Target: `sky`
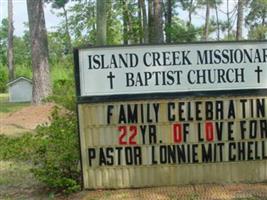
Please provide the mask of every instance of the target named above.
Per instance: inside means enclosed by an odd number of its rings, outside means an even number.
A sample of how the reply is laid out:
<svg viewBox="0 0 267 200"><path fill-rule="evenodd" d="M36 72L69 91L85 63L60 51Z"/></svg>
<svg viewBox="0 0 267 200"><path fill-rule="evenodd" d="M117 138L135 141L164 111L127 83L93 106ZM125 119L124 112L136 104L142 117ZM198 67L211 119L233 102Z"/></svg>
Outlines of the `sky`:
<svg viewBox="0 0 267 200"><path fill-rule="evenodd" d="M24 31L26 27L25 27L24 23L28 21L27 9L26 4L26 0L13 0L13 11L14 27L15 29L14 34L18 36L22 36ZM55 30L55 26L57 26L63 19L55 15L57 11L52 12L51 4L44 4L44 10L45 14L46 26L48 31L52 31ZM193 16L193 24L195 24L199 26L203 24L204 23L205 15L205 9L201 9L203 10L198 10L197 14ZM1 23L2 19L7 17L7 4L8 0L0 0L0 21ZM179 15L182 19L186 19L187 17L187 13L182 11L183 10L179 10ZM226 0L221 0L224 2L223 3L220 7L220 9L226 11ZM237 0L231 0L229 1L230 5L230 9L232 9L236 3ZM219 18L224 20L226 19L226 15L221 12L219 12ZM214 14L214 10L213 9L212 14Z"/></svg>
<svg viewBox="0 0 267 200"><path fill-rule="evenodd" d="M13 9L14 29L15 27L14 34L18 36L22 36L25 29L24 23L27 22L28 22L28 17L26 4L26 0L13 0ZM53 26L54 28L62 19L51 12L52 9L50 4L45 4L44 10L45 14L46 28L47 26L48 31L53 30ZM0 0L0 20L1 22L3 18L7 18L7 4L8 0Z"/></svg>

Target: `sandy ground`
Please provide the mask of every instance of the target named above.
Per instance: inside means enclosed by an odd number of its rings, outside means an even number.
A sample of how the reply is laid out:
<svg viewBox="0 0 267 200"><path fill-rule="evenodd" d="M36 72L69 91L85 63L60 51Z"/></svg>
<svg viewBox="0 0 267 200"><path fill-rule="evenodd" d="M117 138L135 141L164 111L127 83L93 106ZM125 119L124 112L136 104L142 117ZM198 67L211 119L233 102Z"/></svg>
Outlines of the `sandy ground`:
<svg viewBox="0 0 267 200"><path fill-rule="evenodd" d="M9 113L0 113L0 134L12 135L19 135L22 133L28 132L32 132L37 126L42 124L49 123L52 110L53 110L54 104L50 103L45 104L36 106L28 106L19 110L15 112Z"/></svg>
<svg viewBox="0 0 267 200"><path fill-rule="evenodd" d="M149 188L126 190L89 191L81 193L77 197L77 199L86 200L95 200L93 199L102 200L133 200L137 199L160 200L227 200L231 199L238 200L242 199L247 200L267 200L267 184L259 183L257 184L208 184L194 185L190 185L175 187L167 187ZM75 197L72 198L75 199Z"/></svg>

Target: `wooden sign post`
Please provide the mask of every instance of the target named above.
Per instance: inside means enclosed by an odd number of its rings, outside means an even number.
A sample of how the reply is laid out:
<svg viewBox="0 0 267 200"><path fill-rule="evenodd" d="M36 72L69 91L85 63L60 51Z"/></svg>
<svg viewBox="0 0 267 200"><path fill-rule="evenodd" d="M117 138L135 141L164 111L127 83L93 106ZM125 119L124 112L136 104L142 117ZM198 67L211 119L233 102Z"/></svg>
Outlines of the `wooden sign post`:
<svg viewBox="0 0 267 200"><path fill-rule="evenodd" d="M95 47L76 49L74 53L75 63L81 150L84 187L89 189L102 188L122 188L164 186L193 183L218 183L247 181L252 182L267 180L267 41L250 42L222 42L162 45Z"/></svg>

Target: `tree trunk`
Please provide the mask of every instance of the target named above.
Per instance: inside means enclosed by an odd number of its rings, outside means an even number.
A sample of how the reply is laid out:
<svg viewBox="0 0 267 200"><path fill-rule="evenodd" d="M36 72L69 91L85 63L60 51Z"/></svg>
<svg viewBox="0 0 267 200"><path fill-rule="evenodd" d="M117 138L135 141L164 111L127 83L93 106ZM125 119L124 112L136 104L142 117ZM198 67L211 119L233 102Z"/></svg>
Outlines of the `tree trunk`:
<svg viewBox="0 0 267 200"><path fill-rule="evenodd" d="M92 10L92 18L95 19L96 19L96 8L95 6ZM92 30L93 28L93 33L96 33L96 23L93 23Z"/></svg>
<svg viewBox="0 0 267 200"><path fill-rule="evenodd" d="M139 33L139 43L142 44L143 42L143 37L144 33L143 33L142 18L142 11L141 0L138 0L138 19Z"/></svg>
<svg viewBox="0 0 267 200"><path fill-rule="evenodd" d="M48 97L51 93L51 89L49 72L48 55L48 46L47 33L45 25L45 21L43 7L43 0L27 0L27 6L29 22L30 33L31 45L32 63L33 75L33 95L32 104L40 104L44 98Z"/></svg>
<svg viewBox="0 0 267 200"><path fill-rule="evenodd" d="M65 29L67 30L65 30L67 38L67 47L68 53L71 53L72 51L72 44L70 35L69 30L69 26L67 12L65 8L65 6L62 7L63 11L65 20Z"/></svg>
<svg viewBox="0 0 267 200"><path fill-rule="evenodd" d="M217 29L217 41L221 40L220 39L220 26L218 12L217 2L215 1L214 3L216 15L216 19Z"/></svg>
<svg viewBox="0 0 267 200"><path fill-rule="evenodd" d="M126 45L128 44L128 40L129 36L128 31L128 26L127 11L127 7L126 9L127 5L126 6L127 2L128 1L122 0L123 14L123 44Z"/></svg>
<svg viewBox="0 0 267 200"><path fill-rule="evenodd" d="M228 41L230 38L230 17L229 4L229 0L227 0L227 35Z"/></svg>
<svg viewBox="0 0 267 200"><path fill-rule="evenodd" d="M106 4L106 0L97 0L96 4L97 8L97 20L96 18L97 24L97 28L96 41L96 45L105 45L107 42L107 19Z"/></svg>
<svg viewBox="0 0 267 200"><path fill-rule="evenodd" d="M262 24L261 24L263 27L267 25L266 22L266 17L267 11L265 8L262 13Z"/></svg>
<svg viewBox="0 0 267 200"><path fill-rule="evenodd" d="M209 40L208 39L209 31L209 25L210 11L210 5L209 0L206 0L206 12L205 23L204 32L203 36L205 41Z"/></svg>
<svg viewBox="0 0 267 200"><path fill-rule="evenodd" d="M12 0L8 0L8 49L7 53L8 65L8 69L9 81L10 81L14 80L15 76L14 59L13 42L13 35L14 31L13 22L13 4Z"/></svg>
<svg viewBox="0 0 267 200"><path fill-rule="evenodd" d="M154 28L154 24L153 11L153 0L148 0L148 32L149 38L148 36L149 42L150 44L152 41Z"/></svg>
<svg viewBox="0 0 267 200"><path fill-rule="evenodd" d="M144 0L140 0L142 10L143 22L143 29L144 39L144 43L148 43L149 42L149 38L148 25L147 17L146 6Z"/></svg>
<svg viewBox="0 0 267 200"><path fill-rule="evenodd" d="M188 11L188 18L189 20L187 24L188 27L191 27L192 23L192 19L193 9L194 11L193 6L193 0L191 0L190 3Z"/></svg>
<svg viewBox="0 0 267 200"><path fill-rule="evenodd" d="M152 19L153 17L153 24L151 28L151 35L150 42L153 43L162 43L163 41L163 29L162 12L162 4L161 0L154 0L153 11L154 11L153 14Z"/></svg>
<svg viewBox="0 0 267 200"><path fill-rule="evenodd" d="M126 16L128 28L128 43L132 44L133 43L137 41L134 41L133 32L134 34L133 27L132 16L129 10L129 4L128 0L126 0L125 7L126 12Z"/></svg>
<svg viewBox="0 0 267 200"><path fill-rule="evenodd" d="M167 28L166 35L166 41L167 43L171 43L171 32L170 28L171 30L172 16L172 0L168 0L167 2L167 6L166 19L165 18L166 22L166 26Z"/></svg>
<svg viewBox="0 0 267 200"><path fill-rule="evenodd" d="M155 42L159 43L163 43L163 26L162 11L162 7L163 3L162 0L154 0L154 5L155 9L154 9L155 27L154 25L155 29Z"/></svg>
<svg viewBox="0 0 267 200"><path fill-rule="evenodd" d="M238 0L237 17L237 27L236 36L236 40L238 40L242 39L242 33L243 17L244 1L245 0Z"/></svg>

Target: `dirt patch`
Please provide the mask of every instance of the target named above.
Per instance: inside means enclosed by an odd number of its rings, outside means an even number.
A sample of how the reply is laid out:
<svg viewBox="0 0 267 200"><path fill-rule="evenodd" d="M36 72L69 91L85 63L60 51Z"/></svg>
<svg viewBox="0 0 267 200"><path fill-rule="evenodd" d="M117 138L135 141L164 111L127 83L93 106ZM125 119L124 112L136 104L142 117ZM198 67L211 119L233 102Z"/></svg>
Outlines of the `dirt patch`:
<svg viewBox="0 0 267 200"><path fill-rule="evenodd" d="M84 191L77 196L71 199L92 200L133 200L137 199L160 200L177 200L175 199L184 200L227 200L231 199L238 200L244 199L245 200L267 200L267 184L261 183L255 184L209 184L191 185L172 187L165 187L147 188L139 189L111 190Z"/></svg>
<svg viewBox="0 0 267 200"><path fill-rule="evenodd" d="M22 109L15 112L9 113L0 113L0 134L13 135L19 135L20 133L27 132L31 132L39 125L43 124L50 123L50 117L52 112L55 105L56 104L49 103L40 105L33 106L33 105L22 108Z"/></svg>

